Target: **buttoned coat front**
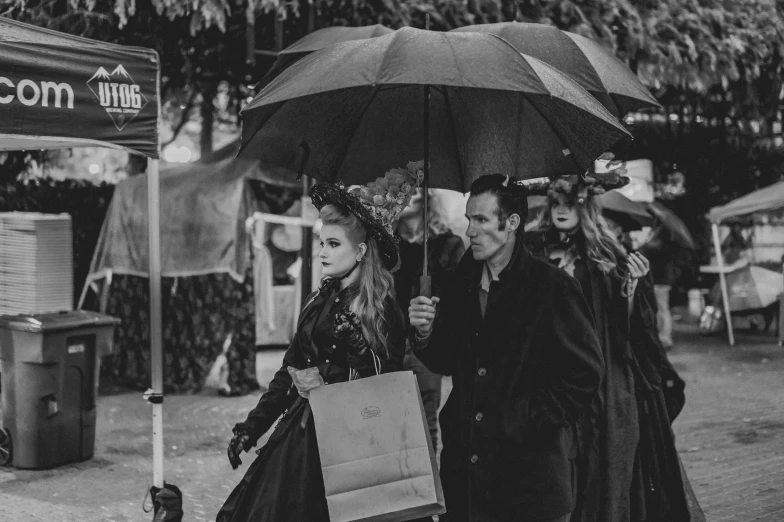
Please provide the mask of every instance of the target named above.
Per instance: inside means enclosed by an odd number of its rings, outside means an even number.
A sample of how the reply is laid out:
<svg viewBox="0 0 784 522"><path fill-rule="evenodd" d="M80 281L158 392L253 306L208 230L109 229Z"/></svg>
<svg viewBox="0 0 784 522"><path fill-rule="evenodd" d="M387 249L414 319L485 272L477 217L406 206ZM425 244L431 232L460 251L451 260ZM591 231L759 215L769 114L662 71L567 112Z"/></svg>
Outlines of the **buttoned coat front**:
<svg viewBox="0 0 784 522"><path fill-rule="evenodd" d="M520 241L509 264L491 284L484 318L480 315L479 291L484 263L474 259L468 250L442 293L434 329L426 345L417 352L424 363L435 372L453 376L453 389L440 417L443 439L441 470L449 522L520 522L546 520L569 514L574 507L578 420L584 416L596 393L602 377L603 362L590 311L577 282L562 271L532 256Z"/></svg>

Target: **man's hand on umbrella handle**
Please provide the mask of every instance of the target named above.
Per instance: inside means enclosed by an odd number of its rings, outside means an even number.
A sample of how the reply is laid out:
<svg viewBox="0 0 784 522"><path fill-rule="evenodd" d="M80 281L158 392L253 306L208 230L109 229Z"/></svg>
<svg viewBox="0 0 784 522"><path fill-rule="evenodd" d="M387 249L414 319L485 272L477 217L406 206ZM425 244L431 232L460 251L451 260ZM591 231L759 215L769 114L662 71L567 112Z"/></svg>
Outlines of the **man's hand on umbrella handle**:
<svg viewBox="0 0 784 522"><path fill-rule="evenodd" d="M422 296L418 296L411 300L409 310L409 317L411 325L415 327L420 337L425 337L429 336L432 330L434 321L436 314L436 307L440 300L438 296L430 298Z"/></svg>

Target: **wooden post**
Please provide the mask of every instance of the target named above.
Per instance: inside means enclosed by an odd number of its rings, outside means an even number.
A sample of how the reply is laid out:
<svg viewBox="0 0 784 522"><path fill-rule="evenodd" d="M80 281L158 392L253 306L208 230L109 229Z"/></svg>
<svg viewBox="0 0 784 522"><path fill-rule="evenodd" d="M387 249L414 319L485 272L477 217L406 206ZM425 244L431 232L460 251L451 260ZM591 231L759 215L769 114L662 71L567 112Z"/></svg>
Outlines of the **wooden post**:
<svg viewBox="0 0 784 522"><path fill-rule="evenodd" d="M275 34L275 51L280 51L284 48L283 27L283 21L277 13L276 13L274 30Z"/></svg>
<svg viewBox="0 0 784 522"><path fill-rule="evenodd" d="M315 0L309 4L308 11L308 18L307 33L309 34L315 31L315 21L316 9Z"/></svg>
<svg viewBox="0 0 784 522"><path fill-rule="evenodd" d="M779 305L777 327L778 346L780 347L784 346L784 294L779 295Z"/></svg>
<svg viewBox="0 0 784 522"><path fill-rule="evenodd" d="M249 2L246 12L246 64L247 70L246 81L251 81L254 68L256 63L255 56L256 39L255 38L255 5L253 2Z"/></svg>

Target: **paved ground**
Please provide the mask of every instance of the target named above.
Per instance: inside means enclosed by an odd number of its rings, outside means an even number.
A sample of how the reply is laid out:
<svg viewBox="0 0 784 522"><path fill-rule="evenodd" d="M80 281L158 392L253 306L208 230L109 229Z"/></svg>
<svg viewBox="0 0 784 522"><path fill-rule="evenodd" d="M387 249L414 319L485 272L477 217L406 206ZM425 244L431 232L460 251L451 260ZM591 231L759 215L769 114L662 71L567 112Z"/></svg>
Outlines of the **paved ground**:
<svg viewBox="0 0 784 522"><path fill-rule="evenodd" d="M740 345L730 349L720 338L700 338L681 325L672 359L687 382L687 406L675 425L679 448L693 485L710 522L784 521L784 350L777 347L771 337L751 337L740 335ZM0 522L54 521L105 522L149 521L152 517L142 511L142 501L151 478L151 412L138 392L100 397L95 459L47 471L24 471L5 468L0 473ZM258 396L225 399L208 394L167 397L165 407L166 479L182 488L185 498L186 521L214 520L215 513L250 461L234 473L225 459L225 447L230 435L230 426L255 404Z"/></svg>

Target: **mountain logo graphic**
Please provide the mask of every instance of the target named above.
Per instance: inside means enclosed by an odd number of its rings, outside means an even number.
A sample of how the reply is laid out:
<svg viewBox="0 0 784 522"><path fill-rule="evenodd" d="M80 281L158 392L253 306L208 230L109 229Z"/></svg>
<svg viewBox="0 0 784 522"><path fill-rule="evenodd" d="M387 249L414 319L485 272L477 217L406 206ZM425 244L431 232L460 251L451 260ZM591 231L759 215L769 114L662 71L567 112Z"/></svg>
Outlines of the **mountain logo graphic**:
<svg viewBox="0 0 784 522"><path fill-rule="evenodd" d="M118 131L122 131L129 122L147 105L148 101L125 68L120 63L110 74L104 67L100 67L86 83L114 123Z"/></svg>

